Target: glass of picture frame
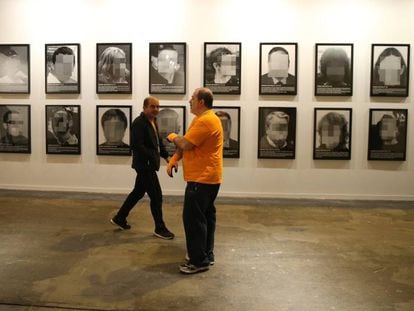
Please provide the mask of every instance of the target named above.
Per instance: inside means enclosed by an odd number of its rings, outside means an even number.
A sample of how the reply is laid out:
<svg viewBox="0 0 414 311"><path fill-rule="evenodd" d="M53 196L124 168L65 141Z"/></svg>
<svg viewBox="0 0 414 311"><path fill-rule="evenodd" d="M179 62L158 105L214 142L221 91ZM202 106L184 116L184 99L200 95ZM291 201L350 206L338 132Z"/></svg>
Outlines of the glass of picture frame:
<svg viewBox="0 0 414 311"><path fill-rule="evenodd" d="M30 94L30 44L0 44L0 93L17 94Z"/></svg>
<svg viewBox="0 0 414 311"><path fill-rule="evenodd" d="M149 94L186 94L186 43L150 43L149 48Z"/></svg>
<svg viewBox="0 0 414 311"><path fill-rule="evenodd" d="M220 106L214 106L213 110L220 119L222 124L224 136L223 151L223 158L240 158L240 107Z"/></svg>
<svg viewBox="0 0 414 311"><path fill-rule="evenodd" d="M2 104L0 107L0 121L2 124L0 127L0 153L31 153L31 124L30 105Z"/></svg>
<svg viewBox="0 0 414 311"><path fill-rule="evenodd" d="M80 94L80 44L76 43L70 43L68 44L45 44L45 90L47 94L57 93L64 94L71 94L69 93Z"/></svg>
<svg viewBox="0 0 414 311"><path fill-rule="evenodd" d="M295 159L296 139L296 107L259 107L258 150L258 159Z"/></svg>
<svg viewBox="0 0 414 311"><path fill-rule="evenodd" d="M241 43L205 42L204 45L204 86L212 90L214 94L241 94Z"/></svg>
<svg viewBox="0 0 414 311"><path fill-rule="evenodd" d="M132 43L97 43L96 75L96 90L97 94L132 94Z"/></svg>
<svg viewBox="0 0 414 311"><path fill-rule="evenodd" d="M46 147L46 154L81 154L81 110L80 105L46 105L45 110L45 125Z"/></svg>
<svg viewBox="0 0 414 311"><path fill-rule="evenodd" d="M96 145L97 155L126 156L131 155L130 144L130 129L132 117L132 106L128 105L119 106L103 105L98 105L96 108Z"/></svg>
<svg viewBox="0 0 414 311"><path fill-rule="evenodd" d="M395 161L406 161L407 137L408 111L407 109L391 109L370 109L369 114L369 130L368 153L368 160Z"/></svg>
<svg viewBox="0 0 414 311"><path fill-rule="evenodd" d="M372 44L371 63L371 73L370 96L405 97L408 97L409 92L410 44Z"/></svg>
<svg viewBox="0 0 414 311"><path fill-rule="evenodd" d="M317 43L315 47L315 96L352 96L353 92L353 44L347 43Z"/></svg>
<svg viewBox="0 0 414 311"><path fill-rule="evenodd" d="M297 95L297 43L260 43L259 82L259 95Z"/></svg>
<svg viewBox="0 0 414 311"><path fill-rule="evenodd" d="M347 160L351 159L352 117L352 108L314 108L314 129L313 160Z"/></svg>
<svg viewBox="0 0 414 311"><path fill-rule="evenodd" d="M170 157L175 153L176 149L175 144L167 140L167 136L171 133L175 133L181 136L184 136L186 131L186 106L169 106L161 105L159 111L157 118L157 123L159 135L162 140L162 142L168 153Z"/></svg>

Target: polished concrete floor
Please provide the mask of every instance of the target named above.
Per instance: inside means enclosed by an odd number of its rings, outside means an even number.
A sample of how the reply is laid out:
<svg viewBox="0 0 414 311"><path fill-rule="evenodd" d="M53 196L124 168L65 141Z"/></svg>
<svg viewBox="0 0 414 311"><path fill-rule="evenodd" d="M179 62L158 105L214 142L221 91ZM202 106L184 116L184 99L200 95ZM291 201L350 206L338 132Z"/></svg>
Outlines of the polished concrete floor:
<svg viewBox="0 0 414 311"><path fill-rule="evenodd" d="M296 200L244 200L218 199L217 206L216 264L207 272L189 276L178 273L178 265L184 261L185 245L181 218L182 198L165 198L164 212L167 225L177 236L173 241L165 241L152 236L153 226L147 200L140 202L133 211L129 219L133 229L121 232L109 223L109 219L123 201L124 195L24 192L0 190L0 310L247 310L399 310L414 311L414 202L379 202Z"/></svg>

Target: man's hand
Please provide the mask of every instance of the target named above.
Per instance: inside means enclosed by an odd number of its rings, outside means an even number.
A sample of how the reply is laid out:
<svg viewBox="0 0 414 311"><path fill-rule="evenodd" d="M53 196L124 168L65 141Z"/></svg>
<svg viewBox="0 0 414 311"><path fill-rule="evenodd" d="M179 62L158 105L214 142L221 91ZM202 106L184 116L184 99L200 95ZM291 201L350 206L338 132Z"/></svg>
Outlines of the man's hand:
<svg viewBox="0 0 414 311"><path fill-rule="evenodd" d="M167 140L170 142L173 142L174 140L178 135L175 133L171 133L167 136Z"/></svg>
<svg viewBox="0 0 414 311"><path fill-rule="evenodd" d="M178 162L176 161L172 158L168 164L167 167L167 174L171 177L173 177L173 167L176 173L178 170Z"/></svg>

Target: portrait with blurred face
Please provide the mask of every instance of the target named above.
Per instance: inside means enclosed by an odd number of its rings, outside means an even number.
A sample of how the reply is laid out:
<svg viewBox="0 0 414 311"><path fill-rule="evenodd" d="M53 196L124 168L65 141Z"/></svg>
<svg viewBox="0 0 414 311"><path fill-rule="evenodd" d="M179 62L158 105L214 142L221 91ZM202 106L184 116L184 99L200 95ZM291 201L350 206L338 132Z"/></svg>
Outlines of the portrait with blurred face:
<svg viewBox="0 0 414 311"><path fill-rule="evenodd" d="M392 115L388 114L384 114L384 115L379 123L379 134L381 139L385 145L389 145L398 143L398 127L396 118Z"/></svg>
<svg viewBox="0 0 414 311"><path fill-rule="evenodd" d="M282 79L283 78L287 78L288 76L289 62L289 56L283 51L279 50L279 51L274 52L269 55L269 64L268 62L269 69L268 76L271 77Z"/></svg>
<svg viewBox="0 0 414 311"><path fill-rule="evenodd" d="M29 45L4 45L0 44L0 93L29 93L30 86L29 81L29 73L30 69L29 62Z"/></svg>
<svg viewBox="0 0 414 311"><path fill-rule="evenodd" d="M326 112L325 110L321 109L317 109L315 118L320 118L317 127L317 133L319 137L319 145L316 149L334 151L348 151L349 135L349 123L345 115L350 116L350 111L346 111L344 108L344 112L330 111Z"/></svg>
<svg viewBox="0 0 414 311"><path fill-rule="evenodd" d="M9 134L14 137L16 137L22 134L23 130L23 119L21 115L18 111L11 111L11 112L7 114L7 119L3 125L7 132Z"/></svg>
<svg viewBox="0 0 414 311"><path fill-rule="evenodd" d="M268 141L273 144L275 148L281 149L287 144L288 130L289 116L283 112L273 112L268 115L266 119L266 133Z"/></svg>
<svg viewBox="0 0 414 311"><path fill-rule="evenodd" d="M11 152L26 153L30 152L29 140L30 132L30 106L26 105L0 105L0 152Z"/></svg>

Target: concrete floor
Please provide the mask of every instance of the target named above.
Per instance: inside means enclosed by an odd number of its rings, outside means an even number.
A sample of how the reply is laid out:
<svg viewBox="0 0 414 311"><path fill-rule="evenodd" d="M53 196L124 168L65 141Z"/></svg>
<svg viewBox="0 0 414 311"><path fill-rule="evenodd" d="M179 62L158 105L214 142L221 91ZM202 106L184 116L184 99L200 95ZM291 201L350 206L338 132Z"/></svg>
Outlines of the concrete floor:
<svg viewBox="0 0 414 311"><path fill-rule="evenodd" d="M176 234L176 239L169 241L161 240L152 236L153 225L147 201L140 202L128 220L133 227L130 231L120 231L109 223L109 219L120 205L125 196L111 195L23 192L1 190L0 198L0 310L20 311L25 310L244 310L399 310L414 311L414 202L380 202L281 200L243 200L242 204L233 200L220 199L217 205L218 219L216 242L216 264L208 272L188 276L178 273L178 265L184 261L185 245L181 216L182 204L179 199L167 198L164 208L165 219L169 228Z"/></svg>

